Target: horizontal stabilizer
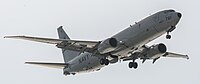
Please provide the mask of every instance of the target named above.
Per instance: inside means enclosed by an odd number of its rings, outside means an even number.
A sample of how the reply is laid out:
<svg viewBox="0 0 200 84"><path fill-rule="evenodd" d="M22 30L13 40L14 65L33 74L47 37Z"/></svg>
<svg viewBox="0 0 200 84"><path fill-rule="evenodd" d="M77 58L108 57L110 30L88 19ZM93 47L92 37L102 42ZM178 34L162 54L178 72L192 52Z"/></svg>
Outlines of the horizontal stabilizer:
<svg viewBox="0 0 200 84"><path fill-rule="evenodd" d="M63 69L64 67L68 67L69 65L70 64L62 63L52 63L38 62L25 62L25 64L30 64L42 66L52 68Z"/></svg>

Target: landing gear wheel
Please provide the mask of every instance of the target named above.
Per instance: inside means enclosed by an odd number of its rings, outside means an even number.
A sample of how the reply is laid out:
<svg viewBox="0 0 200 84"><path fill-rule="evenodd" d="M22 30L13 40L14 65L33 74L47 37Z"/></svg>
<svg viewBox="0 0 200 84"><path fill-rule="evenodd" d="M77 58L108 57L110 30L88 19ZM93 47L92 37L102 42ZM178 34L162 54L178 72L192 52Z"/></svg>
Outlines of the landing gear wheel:
<svg viewBox="0 0 200 84"><path fill-rule="evenodd" d="M76 75L76 73L71 73L72 75Z"/></svg>
<svg viewBox="0 0 200 84"><path fill-rule="evenodd" d="M109 65L109 60L107 59L100 59L100 64L103 65Z"/></svg>
<svg viewBox="0 0 200 84"><path fill-rule="evenodd" d="M129 66L128 64L129 68L133 68L133 62L129 62Z"/></svg>
<svg viewBox="0 0 200 84"><path fill-rule="evenodd" d="M129 66L128 64L129 68L134 68L135 70L138 66L137 62L129 62Z"/></svg>
<svg viewBox="0 0 200 84"><path fill-rule="evenodd" d="M109 60L107 59L106 58L104 62L106 62L103 64L108 65L109 65Z"/></svg>
<svg viewBox="0 0 200 84"><path fill-rule="evenodd" d="M63 73L65 76L70 75L70 73L66 71Z"/></svg>
<svg viewBox="0 0 200 84"><path fill-rule="evenodd" d="M100 59L100 64L103 65L105 64L105 59Z"/></svg>
<svg viewBox="0 0 200 84"><path fill-rule="evenodd" d="M171 39L171 35L166 35L166 39Z"/></svg>
<svg viewBox="0 0 200 84"><path fill-rule="evenodd" d="M138 66L137 62L134 62L133 64L133 68L136 69Z"/></svg>

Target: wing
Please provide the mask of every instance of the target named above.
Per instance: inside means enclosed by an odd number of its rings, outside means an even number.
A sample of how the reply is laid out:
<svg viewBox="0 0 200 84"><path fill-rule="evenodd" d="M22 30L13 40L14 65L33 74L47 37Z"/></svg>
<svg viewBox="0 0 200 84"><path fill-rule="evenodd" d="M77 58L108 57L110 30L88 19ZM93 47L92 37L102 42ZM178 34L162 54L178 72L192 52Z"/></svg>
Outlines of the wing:
<svg viewBox="0 0 200 84"><path fill-rule="evenodd" d="M52 44L58 44L62 42L63 40L62 39L58 39L46 38L35 37L25 36L6 36L3 38L11 38L20 39L32 41L45 43Z"/></svg>
<svg viewBox="0 0 200 84"><path fill-rule="evenodd" d="M175 53L170 52L167 52L161 56L164 57L168 57L181 58L189 59L188 55L184 55Z"/></svg>
<svg viewBox="0 0 200 84"><path fill-rule="evenodd" d="M86 41L74 40L64 39L60 39L44 38L38 37L22 36L6 36L3 38L9 38L20 39L32 41L51 44L57 44L55 45L59 48L64 48L70 50L78 51L83 52L83 51L92 52L96 46L101 42L97 41Z"/></svg>
<svg viewBox="0 0 200 84"><path fill-rule="evenodd" d="M182 58L189 59L188 55L186 55L170 52L160 53L160 50L159 52L155 52L155 50L150 50L155 48L151 48L155 46L152 46L151 47L144 45L146 46L143 46L129 55L129 56L123 58L122 57L123 61L127 61L140 58L141 59L143 60L143 64L144 63L146 59L153 59L153 63L161 57L169 57L178 58Z"/></svg>
<svg viewBox="0 0 200 84"><path fill-rule="evenodd" d="M70 64L62 63L51 63L37 62L25 62L25 64L30 64L42 66L52 68L63 69L64 67L68 67L69 65Z"/></svg>

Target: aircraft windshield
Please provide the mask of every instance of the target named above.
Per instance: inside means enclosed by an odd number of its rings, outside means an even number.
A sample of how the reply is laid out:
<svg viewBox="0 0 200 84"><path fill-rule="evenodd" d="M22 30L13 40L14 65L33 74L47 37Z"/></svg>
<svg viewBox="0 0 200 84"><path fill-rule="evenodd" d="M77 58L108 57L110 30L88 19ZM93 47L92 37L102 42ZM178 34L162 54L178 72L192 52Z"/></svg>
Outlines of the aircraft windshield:
<svg viewBox="0 0 200 84"><path fill-rule="evenodd" d="M175 12L175 10L165 10L164 12L165 14L171 12Z"/></svg>

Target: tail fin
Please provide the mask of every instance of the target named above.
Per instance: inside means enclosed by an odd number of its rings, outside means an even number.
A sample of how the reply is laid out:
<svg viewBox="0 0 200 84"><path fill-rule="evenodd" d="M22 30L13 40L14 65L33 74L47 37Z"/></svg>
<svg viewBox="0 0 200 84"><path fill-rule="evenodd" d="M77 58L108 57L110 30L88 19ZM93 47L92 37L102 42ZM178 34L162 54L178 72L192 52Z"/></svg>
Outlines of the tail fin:
<svg viewBox="0 0 200 84"><path fill-rule="evenodd" d="M78 56L80 52L74 51L63 49L62 48L62 52L65 63L69 62L71 60L77 56ZM71 39L69 37L63 29L61 25L57 30L59 38L60 39Z"/></svg>

